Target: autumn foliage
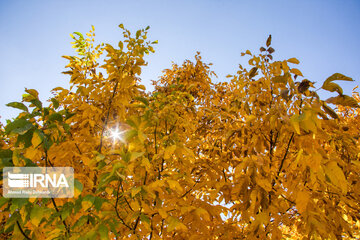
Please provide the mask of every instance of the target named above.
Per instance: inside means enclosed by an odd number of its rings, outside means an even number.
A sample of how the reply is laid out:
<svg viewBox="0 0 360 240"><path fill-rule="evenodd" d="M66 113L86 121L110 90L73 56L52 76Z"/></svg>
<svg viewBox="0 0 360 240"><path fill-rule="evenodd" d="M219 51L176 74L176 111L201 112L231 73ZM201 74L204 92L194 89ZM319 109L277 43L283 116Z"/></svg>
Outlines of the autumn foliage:
<svg viewBox="0 0 360 240"><path fill-rule="evenodd" d="M360 217L360 142L359 95L347 96L334 80L354 81L349 77L336 73L323 82L322 89L337 95L326 100L320 98L311 81L306 79L296 65L300 62L295 58L274 61L270 36L258 55L247 51L242 54L249 58L249 69L240 66L235 75L229 75L227 80L214 82L215 75L210 65L203 62L199 53L193 61L187 60L181 65L174 64L154 83L154 91L147 92L140 79L142 67L146 65L144 55L154 52L153 42L147 40L147 28L137 31L134 36L120 24L124 38L116 47L106 44L94 45L94 28L85 36L76 32L72 36L77 55L63 57L68 60L67 70L70 80L70 89L55 88L49 106L44 106L35 89L27 89L22 101L7 104L23 111L1 128L0 150L1 166L72 166L75 171L75 197L68 199L14 199L0 198L1 237L12 239L301 239L338 239L359 237Z"/></svg>

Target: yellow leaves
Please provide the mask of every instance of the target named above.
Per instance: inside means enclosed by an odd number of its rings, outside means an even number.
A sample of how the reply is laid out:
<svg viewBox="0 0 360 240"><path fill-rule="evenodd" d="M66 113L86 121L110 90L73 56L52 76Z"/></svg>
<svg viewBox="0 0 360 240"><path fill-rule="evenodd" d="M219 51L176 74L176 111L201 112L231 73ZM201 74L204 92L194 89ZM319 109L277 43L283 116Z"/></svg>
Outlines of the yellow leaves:
<svg viewBox="0 0 360 240"><path fill-rule="evenodd" d="M23 233L22 235L20 228L19 230L19 228L17 224L12 225L14 226L14 231L13 229L12 236L10 236L14 239L24 239Z"/></svg>
<svg viewBox="0 0 360 240"><path fill-rule="evenodd" d="M144 155L144 152L131 152L130 159L129 161L131 162L140 157Z"/></svg>
<svg viewBox="0 0 360 240"><path fill-rule="evenodd" d="M338 84L331 82L336 80L347 81L354 81L353 79L344 75L339 73L336 73L326 79L323 84L322 87L322 89L332 92L337 91L341 96L343 93L343 91L341 87Z"/></svg>
<svg viewBox="0 0 360 240"><path fill-rule="evenodd" d="M85 211L89 209L94 204L95 198L95 197L91 195L86 195L88 196L85 196L81 203L82 209Z"/></svg>
<svg viewBox="0 0 360 240"><path fill-rule="evenodd" d="M183 188L181 186L178 181L174 180L167 179L169 180L166 180L169 185L170 189L179 193L183 192Z"/></svg>
<svg viewBox="0 0 360 240"><path fill-rule="evenodd" d="M317 152L316 152L311 155L311 156L308 160L308 165L311 169L311 170L315 172L318 171L321 165L321 163L322 159L323 159L321 154Z"/></svg>
<svg viewBox="0 0 360 240"><path fill-rule="evenodd" d="M131 197L135 197L142 189L142 187L140 186L138 187L132 188L131 191Z"/></svg>
<svg viewBox="0 0 360 240"><path fill-rule="evenodd" d="M331 103L336 105L347 106L351 107L358 108L360 107L357 101L352 97L345 95L338 95L340 96L332 97L326 100L326 102Z"/></svg>
<svg viewBox="0 0 360 240"><path fill-rule="evenodd" d="M89 201L82 201L82 206L83 210L87 210L88 209L92 206L92 203Z"/></svg>
<svg viewBox="0 0 360 240"><path fill-rule="evenodd" d="M168 216L167 212L163 209L161 207L159 210L158 208L159 215L164 219L166 219Z"/></svg>
<svg viewBox="0 0 360 240"><path fill-rule="evenodd" d="M269 192L272 190L272 186L270 181L268 181L270 180L259 176L257 176L255 182L266 191Z"/></svg>
<svg viewBox="0 0 360 240"><path fill-rule="evenodd" d="M296 133L300 135L301 132L300 131L299 116L300 115L296 114L294 115L290 118L290 122L296 132Z"/></svg>
<svg viewBox="0 0 360 240"><path fill-rule="evenodd" d="M305 130L307 131L311 131L311 132L315 133L317 132L317 128L314 122L311 118L306 118L306 119L300 122L301 127Z"/></svg>
<svg viewBox="0 0 360 240"><path fill-rule="evenodd" d="M146 170L149 171L151 170L151 166L152 166L150 162L147 158L143 158L141 164L141 166L145 167Z"/></svg>
<svg viewBox="0 0 360 240"><path fill-rule="evenodd" d="M339 116L328 108L318 97L309 93L310 81L305 79L295 84L293 75L303 76L297 68L290 69L288 64L299 64L299 59L293 58L282 61L265 61L271 59L266 55L274 50L262 48L260 56L253 56L249 50L244 53L250 55L250 69L240 68L227 83L212 83L209 68L198 59L196 64L186 60L183 66L167 70L155 86L155 91L148 93L137 78L145 62L143 58L144 50L151 51L146 45L137 44L144 38L143 32L138 32L138 39L127 37L116 48L106 45L106 61L100 70L95 59L100 56L101 46L94 54L85 46L85 56L65 56L70 62L67 74L71 75L73 82L70 91L62 88L55 89L60 108L76 113L73 118L66 120L72 134L61 133L66 142L56 141L48 152L49 158L56 167L62 164L72 164L80 181L75 181L75 199L56 200L61 213L52 217L53 224L47 225L46 233L49 237L62 238L65 232L64 226L59 230L54 225L62 223L60 216L70 225L73 238L115 238L114 233L126 238L148 238L151 230L154 238L171 239L175 231L175 238L219 238L221 234L224 239L249 238L256 234L261 238L281 239L293 224L298 232L312 226L308 216L315 215L318 222L317 227L324 225L325 213L332 218L344 213L346 208L330 208L332 202L324 201L322 191L328 190L339 195L339 206L346 206L349 196L345 194L349 187L355 197L360 187L353 183L359 168L356 128L342 111ZM10 136L8 149L12 155L6 155L0 150L1 163L5 164L13 160L14 165L22 166L28 158L43 163L44 148L34 148L45 142L36 128L48 134L55 130L41 124L54 112L50 104L50 112L42 120L32 119L26 111L20 116L30 122L31 131L19 131L32 143L25 148ZM22 219L29 221L24 227L31 237L36 237L34 226L44 226L46 215L38 211L42 201L31 199L25 207L16 205L16 200L9 201L12 212L8 214L6 207L2 206L3 216L15 213L19 209ZM129 131L124 132L125 142L103 140L102 150L99 150L101 131L119 125L126 121ZM353 161L353 165L338 160L344 170L332 160L342 158L345 151ZM37 97L37 92L29 90L25 98L31 101ZM325 86L325 90L340 91L338 87L331 85L331 78ZM355 106L353 100L343 97L342 102ZM301 216L293 215L291 209L298 210ZM330 222L325 230L334 231ZM29 215L28 210L30 206L36 206ZM337 97L328 101L341 102ZM116 83L115 98L111 98ZM311 138L313 132L317 132L316 139ZM25 110L25 106L11 104ZM328 120L327 115L337 119Z"/></svg>
<svg viewBox="0 0 360 240"><path fill-rule="evenodd" d="M324 171L326 175L330 181L336 188L340 188L342 194L346 194L348 190L347 183L345 176L342 170L338 165L336 161L329 161L324 167Z"/></svg>
<svg viewBox="0 0 360 240"><path fill-rule="evenodd" d="M187 228L183 223L179 221L180 220L174 217L170 216L166 219L166 221L168 224L167 228L167 232L171 232L175 230L182 231L187 231Z"/></svg>
<svg viewBox="0 0 360 240"><path fill-rule="evenodd" d="M289 62L295 64L299 64L300 63L298 59L296 58L291 58L287 60Z"/></svg>
<svg viewBox="0 0 360 240"><path fill-rule="evenodd" d="M252 115L250 115L246 117L246 122L249 123L255 120L256 118L256 116Z"/></svg>
<svg viewBox="0 0 360 240"><path fill-rule="evenodd" d="M168 146L164 151L164 159L169 159L175 151L176 149L176 145L170 145L172 146Z"/></svg>
<svg viewBox="0 0 360 240"><path fill-rule="evenodd" d="M180 213L183 215L190 212L194 211L196 208L197 207L191 206L183 206L182 208L181 206Z"/></svg>
<svg viewBox="0 0 360 240"><path fill-rule="evenodd" d="M20 158L20 154L18 149L15 149L13 152L12 156L12 160L14 164L14 166L20 166L20 160L21 162Z"/></svg>
<svg viewBox="0 0 360 240"><path fill-rule="evenodd" d="M204 219L206 221L210 221L210 216L209 214L205 209L201 208L196 208L195 210L195 214L199 217Z"/></svg>
<svg viewBox="0 0 360 240"><path fill-rule="evenodd" d="M39 98L38 97L39 94L37 90L33 89L29 89L25 88L25 92L26 92L35 97L35 98Z"/></svg>
<svg viewBox="0 0 360 240"><path fill-rule="evenodd" d="M293 127L297 134L301 134L300 129L302 129L306 131L306 132L310 132L317 133L317 128L321 128L321 123L317 116L317 114L316 110L312 109L305 109L303 113L301 115L295 114L290 118L290 123Z"/></svg>
<svg viewBox="0 0 360 240"><path fill-rule="evenodd" d="M245 53L243 52L242 51L241 56L244 56L245 54L252 55L250 51L248 50L247 49Z"/></svg>
<svg viewBox="0 0 360 240"><path fill-rule="evenodd" d="M283 235L280 229L276 227L274 227L271 232L272 232L272 239L277 240L278 240L282 239L282 235Z"/></svg>
<svg viewBox="0 0 360 240"><path fill-rule="evenodd" d="M42 207L35 204L31 210L30 217L30 221L33 225L38 226L40 223L43 217L43 214L44 212Z"/></svg>
<svg viewBox="0 0 360 240"><path fill-rule="evenodd" d="M296 206L297 210L301 213L305 213L306 211L307 206L310 200L310 193L308 191L304 190L303 191L299 191L296 196Z"/></svg>
<svg viewBox="0 0 360 240"><path fill-rule="evenodd" d="M294 74L299 76L303 76L303 75L300 70L296 68L292 68L291 70L290 68L290 72Z"/></svg>
<svg viewBox="0 0 360 240"><path fill-rule="evenodd" d="M322 102L322 107L326 113L330 115L332 118L337 119L339 118L337 114L333 109L328 106L327 105L325 102Z"/></svg>
<svg viewBox="0 0 360 240"><path fill-rule="evenodd" d="M271 79L272 82L277 83L287 84L288 78L288 77L285 73L282 77L282 75L280 76L276 76Z"/></svg>
<svg viewBox="0 0 360 240"><path fill-rule="evenodd" d="M96 160L95 159L93 160L87 156L83 155L82 154L81 159L84 165L88 166L92 166L96 164Z"/></svg>
<svg viewBox="0 0 360 240"><path fill-rule="evenodd" d="M33 136L31 142L34 147L37 147L42 143L43 139L43 135L37 130L38 131L34 131Z"/></svg>

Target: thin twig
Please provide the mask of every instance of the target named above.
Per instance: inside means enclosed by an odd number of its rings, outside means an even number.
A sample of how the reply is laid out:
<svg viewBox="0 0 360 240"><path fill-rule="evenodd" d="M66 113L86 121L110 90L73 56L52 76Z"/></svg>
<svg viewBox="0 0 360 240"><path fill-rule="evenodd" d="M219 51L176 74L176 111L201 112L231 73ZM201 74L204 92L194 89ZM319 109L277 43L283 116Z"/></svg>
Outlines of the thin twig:
<svg viewBox="0 0 360 240"><path fill-rule="evenodd" d="M66 224L65 220L62 219L61 215L59 215L59 217L65 227L67 234L70 234L70 230L68 225ZM54 198L51 198L51 200L55 208L56 212L59 212L59 210L55 202Z"/></svg>
<svg viewBox="0 0 360 240"><path fill-rule="evenodd" d="M289 151L289 148L291 144L292 140L294 136L294 132L293 132L290 138L287 146L286 151L284 155L280 165L277 173L277 177L278 177L283 167L283 165Z"/></svg>
<svg viewBox="0 0 360 240"><path fill-rule="evenodd" d="M119 199L119 192L121 183L119 180L119 184L117 190L116 196L115 209L117 217L120 219L123 224L124 225L131 230L132 229L129 225L128 226L120 215L117 208L118 203Z"/></svg>
<svg viewBox="0 0 360 240"><path fill-rule="evenodd" d="M21 227L18 221L16 221L18 227L21 233L26 239L31 240L31 238L27 236Z"/></svg>

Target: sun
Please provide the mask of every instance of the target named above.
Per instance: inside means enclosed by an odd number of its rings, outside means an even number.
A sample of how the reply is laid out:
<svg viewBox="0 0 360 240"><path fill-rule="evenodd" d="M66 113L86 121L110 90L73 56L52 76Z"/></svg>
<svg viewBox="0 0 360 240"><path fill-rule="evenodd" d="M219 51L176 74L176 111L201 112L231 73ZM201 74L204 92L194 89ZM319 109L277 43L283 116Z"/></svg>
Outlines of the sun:
<svg viewBox="0 0 360 240"><path fill-rule="evenodd" d="M116 127L115 129L111 129L109 130L110 136L110 138L112 138L114 143L118 140L123 142L124 141L123 138L123 133L126 131L121 131Z"/></svg>

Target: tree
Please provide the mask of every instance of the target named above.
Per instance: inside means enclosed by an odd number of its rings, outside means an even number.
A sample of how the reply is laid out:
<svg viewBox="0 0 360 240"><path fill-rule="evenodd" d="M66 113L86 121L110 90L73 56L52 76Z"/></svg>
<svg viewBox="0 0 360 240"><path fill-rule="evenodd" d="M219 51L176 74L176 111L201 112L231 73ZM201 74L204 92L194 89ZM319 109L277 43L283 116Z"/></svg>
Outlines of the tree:
<svg viewBox="0 0 360 240"><path fill-rule="evenodd" d="M134 37L121 23L124 38L116 48L108 44L94 45L94 28L84 36L76 31L72 36L77 56L63 56L69 60L66 73L70 76L70 89L55 88L49 106L43 106L35 89L26 89L22 102L14 102L7 105L22 110L18 117L1 127L1 166L72 166L75 170L75 197L70 199L0 199L1 236L16 239L155 239L309 239L324 238L337 239L359 237L360 215L360 195L359 94L352 97L343 94L342 88L333 80L354 81L349 77L336 73L325 80L321 88L331 92L337 92L338 96L322 101L310 80L304 79L301 71L292 65L300 63L296 58L280 61L272 61L271 35L257 56L248 51L241 54L249 56L250 71L240 65L236 74L228 76L230 80L217 83L212 82L213 72L197 53L194 62L187 60L181 65L174 64L154 83L154 91L146 92L140 81L141 68L146 65L144 55L154 52L153 45L158 42L147 41L148 28L137 31ZM327 102L338 106L336 112Z"/></svg>

